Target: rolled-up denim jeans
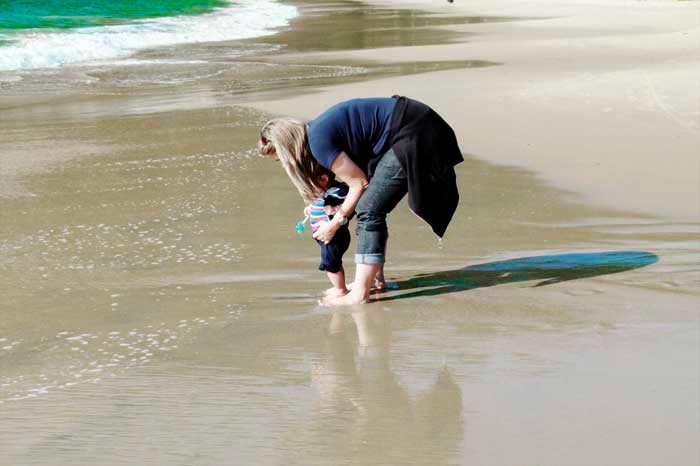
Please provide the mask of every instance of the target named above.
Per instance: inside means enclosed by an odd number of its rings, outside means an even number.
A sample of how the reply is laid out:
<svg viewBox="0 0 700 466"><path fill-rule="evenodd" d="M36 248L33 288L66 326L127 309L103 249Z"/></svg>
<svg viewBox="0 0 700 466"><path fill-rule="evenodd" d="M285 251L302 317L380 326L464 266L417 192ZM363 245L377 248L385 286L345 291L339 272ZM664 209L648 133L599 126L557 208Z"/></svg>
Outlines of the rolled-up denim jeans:
<svg viewBox="0 0 700 466"><path fill-rule="evenodd" d="M386 221L387 214L392 211L407 192L407 177L394 151L390 150L382 156L366 189L356 207L357 217L357 252L355 258L356 264L383 264L385 260L386 245L388 237L388 233Z"/></svg>

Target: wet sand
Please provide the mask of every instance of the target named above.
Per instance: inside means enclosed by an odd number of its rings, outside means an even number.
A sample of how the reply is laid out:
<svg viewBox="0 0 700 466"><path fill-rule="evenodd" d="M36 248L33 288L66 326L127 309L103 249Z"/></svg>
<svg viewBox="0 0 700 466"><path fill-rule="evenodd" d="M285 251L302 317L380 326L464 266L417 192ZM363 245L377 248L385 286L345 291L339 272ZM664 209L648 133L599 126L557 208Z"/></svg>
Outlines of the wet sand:
<svg viewBox="0 0 700 466"><path fill-rule="evenodd" d="M201 60L206 65L128 64L70 69L47 77L37 73L3 86L0 117L0 268L3 276L0 339L0 465L74 464L459 465L694 465L700 463L700 343L697 197L693 199L693 109L674 79L664 80L666 101L690 131L656 107L640 109L630 95L600 83L620 64L612 46L591 48L587 41L625 41L633 31L644 45L653 37L681 35L693 4L676 14L669 4L640 4L626 29L585 4L543 12L560 20L534 20L536 9L506 4L480 5L430 16L415 10L375 9L355 2L298 3L303 15L285 32L259 40L172 48L144 53L136 59ZM363 307L331 311L314 305L326 285L314 241L293 231L303 207L278 165L255 157L254 143L260 124L275 113L311 117L330 103L352 96L407 94L429 102L455 126L467 159L459 168L462 203L442 243L402 205L392 214L388 277L396 288ZM677 167L612 157L655 148L672 138ZM656 77L698 64L656 40ZM568 52L587 49L590 83L563 64ZM635 170L636 190L609 186L602 174L621 180L618 163ZM648 10L679 21L673 26L647 25ZM615 112L592 112L612 93ZM572 155L567 163L552 162L564 146ZM641 55L625 64L632 71L649 60ZM584 144L570 142L581 131L589 135ZM654 178L669 172L674 186ZM601 146L626 149L601 153ZM603 168L580 167L593 160Z"/></svg>

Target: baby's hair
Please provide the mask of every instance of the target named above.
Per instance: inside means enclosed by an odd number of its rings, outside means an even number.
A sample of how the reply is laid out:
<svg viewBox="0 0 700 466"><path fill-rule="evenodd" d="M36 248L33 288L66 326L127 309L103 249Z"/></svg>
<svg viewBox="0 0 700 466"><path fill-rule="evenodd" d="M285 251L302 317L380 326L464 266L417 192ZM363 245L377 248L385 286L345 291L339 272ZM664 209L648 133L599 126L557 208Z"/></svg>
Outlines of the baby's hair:
<svg viewBox="0 0 700 466"><path fill-rule="evenodd" d="M322 175L324 175L328 177L328 181L331 182L335 181L336 175L332 171L328 170L323 167L320 167L324 170L323 171Z"/></svg>

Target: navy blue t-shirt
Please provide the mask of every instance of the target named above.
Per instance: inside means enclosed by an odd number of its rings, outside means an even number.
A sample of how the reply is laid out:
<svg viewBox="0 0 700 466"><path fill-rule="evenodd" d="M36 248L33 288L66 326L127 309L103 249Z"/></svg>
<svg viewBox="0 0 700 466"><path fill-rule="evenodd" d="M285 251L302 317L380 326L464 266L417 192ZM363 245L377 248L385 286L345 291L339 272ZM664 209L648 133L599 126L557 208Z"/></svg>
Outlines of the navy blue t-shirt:
<svg viewBox="0 0 700 466"><path fill-rule="evenodd" d="M383 154L390 131L392 115L397 99L389 98L362 98L345 101L337 104L327 110L309 123L307 128L309 145L313 156L324 168L329 169L340 152L344 152L366 173L370 160Z"/></svg>

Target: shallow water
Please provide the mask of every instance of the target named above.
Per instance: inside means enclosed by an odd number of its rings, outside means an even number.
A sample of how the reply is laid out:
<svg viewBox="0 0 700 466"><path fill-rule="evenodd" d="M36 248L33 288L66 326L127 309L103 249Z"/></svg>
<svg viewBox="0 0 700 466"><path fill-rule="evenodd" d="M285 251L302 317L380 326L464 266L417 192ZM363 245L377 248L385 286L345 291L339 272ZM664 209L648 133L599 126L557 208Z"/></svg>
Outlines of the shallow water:
<svg viewBox="0 0 700 466"><path fill-rule="evenodd" d="M280 71L255 87L248 67L269 66L272 44L238 45L252 54L249 62L233 63L226 76L242 76L227 93L221 77L189 83L153 83L158 70L124 64L92 73L97 82L78 85L77 98L53 97L38 73L13 89L14 98L35 103L15 106L0 115L4 191L0 201L0 312L0 465L85 464L439 465L444 464L692 464L699 427L697 293L699 287L697 224L678 224L582 205L574 195L549 188L526 170L489 165L469 156L459 168L462 201L445 241L439 242L402 204L392 216L387 275L394 288L369 306L332 311L315 305L327 281L317 270L318 248L308 235L297 236L293 228L304 208L277 163L254 156L258 127L269 116L233 103L298 81L295 93L314 88L317 71L331 65L318 62L310 73L293 74L302 66L274 64ZM182 59L206 61L189 71L208 73L217 46L184 48ZM67 74L60 74L59 86L76 86ZM150 53L178 58L175 50Z"/></svg>

